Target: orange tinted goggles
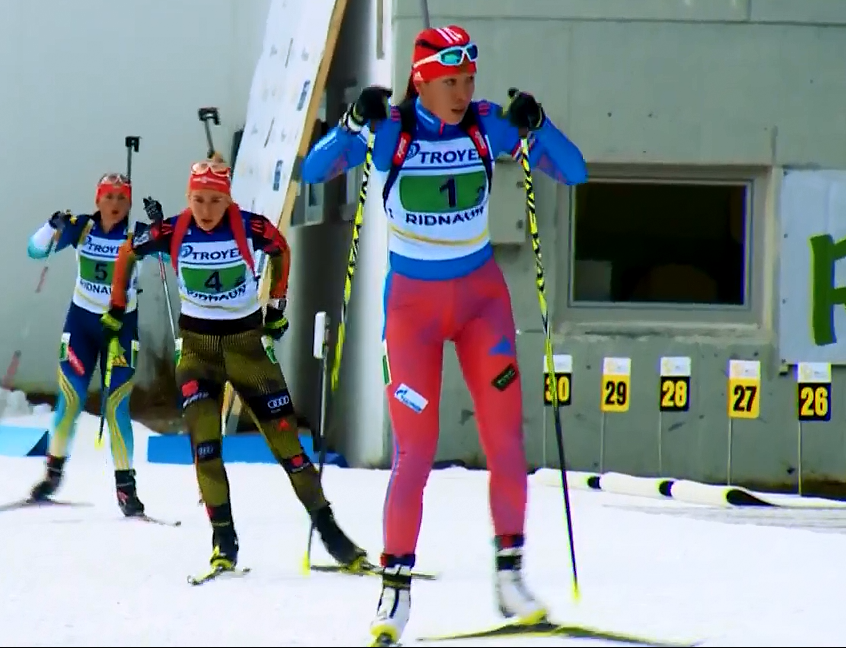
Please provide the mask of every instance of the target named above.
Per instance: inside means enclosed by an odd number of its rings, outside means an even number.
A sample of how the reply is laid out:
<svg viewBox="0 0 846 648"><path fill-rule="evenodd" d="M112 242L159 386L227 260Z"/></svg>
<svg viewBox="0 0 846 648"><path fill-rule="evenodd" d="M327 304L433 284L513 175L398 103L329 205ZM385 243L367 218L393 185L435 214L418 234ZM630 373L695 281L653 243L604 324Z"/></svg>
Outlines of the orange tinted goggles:
<svg viewBox="0 0 846 648"><path fill-rule="evenodd" d="M201 161L193 163L190 172L194 175L203 175L211 172L214 175L230 178L231 169L227 164L220 162Z"/></svg>
<svg viewBox="0 0 846 648"><path fill-rule="evenodd" d="M98 186L103 185L114 185L112 186L131 185L130 181L125 175L116 173L106 173L98 181Z"/></svg>

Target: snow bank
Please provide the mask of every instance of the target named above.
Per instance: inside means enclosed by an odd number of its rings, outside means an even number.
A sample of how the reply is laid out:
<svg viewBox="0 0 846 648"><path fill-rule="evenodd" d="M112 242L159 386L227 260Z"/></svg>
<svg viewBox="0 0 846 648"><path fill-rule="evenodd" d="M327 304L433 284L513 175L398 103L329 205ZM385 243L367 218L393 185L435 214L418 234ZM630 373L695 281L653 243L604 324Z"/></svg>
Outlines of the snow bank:
<svg viewBox="0 0 846 648"><path fill-rule="evenodd" d="M18 390L11 390L0 388L0 417L5 418L28 416L30 415L49 414L53 409L47 404L32 405L28 400L25 392Z"/></svg>

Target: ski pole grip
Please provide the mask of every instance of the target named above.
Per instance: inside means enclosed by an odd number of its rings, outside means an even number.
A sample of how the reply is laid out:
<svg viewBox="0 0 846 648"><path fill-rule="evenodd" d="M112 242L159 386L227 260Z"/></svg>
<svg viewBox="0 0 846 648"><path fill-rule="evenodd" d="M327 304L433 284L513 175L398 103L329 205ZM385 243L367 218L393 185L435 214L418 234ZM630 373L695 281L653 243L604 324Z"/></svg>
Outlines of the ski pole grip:
<svg viewBox="0 0 846 648"><path fill-rule="evenodd" d="M328 319L325 311L321 311L315 314L314 325L313 356L317 359L323 359L325 356L326 336L328 328Z"/></svg>

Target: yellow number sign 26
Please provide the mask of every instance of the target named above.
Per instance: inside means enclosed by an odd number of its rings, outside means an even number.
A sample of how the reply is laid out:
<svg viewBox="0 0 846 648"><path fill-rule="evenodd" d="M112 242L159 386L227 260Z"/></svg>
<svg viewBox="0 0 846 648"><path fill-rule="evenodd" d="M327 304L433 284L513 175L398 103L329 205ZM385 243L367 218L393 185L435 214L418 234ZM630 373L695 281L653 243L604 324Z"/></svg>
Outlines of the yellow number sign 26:
<svg viewBox="0 0 846 648"><path fill-rule="evenodd" d="M799 414L798 418L802 421L831 421L830 400L830 384L805 384L798 386Z"/></svg>
<svg viewBox="0 0 846 648"><path fill-rule="evenodd" d="M812 362L802 362L797 364L797 417L799 421L831 421L831 370L830 363Z"/></svg>

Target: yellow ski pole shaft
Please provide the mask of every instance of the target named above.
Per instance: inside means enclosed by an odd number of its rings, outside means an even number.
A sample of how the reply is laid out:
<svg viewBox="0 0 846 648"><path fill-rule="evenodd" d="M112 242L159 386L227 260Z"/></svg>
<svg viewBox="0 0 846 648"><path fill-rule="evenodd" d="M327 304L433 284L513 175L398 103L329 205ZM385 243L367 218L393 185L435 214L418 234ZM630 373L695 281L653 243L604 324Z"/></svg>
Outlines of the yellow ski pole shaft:
<svg viewBox="0 0 846 648"><path fill-rule="evenodd" d="M339 319L335 349L330 377L331 392L336 391L339 378L349 302L351 297L352 283L356 268L359 249L360 231L363 225L363 219L372 164L373 151L375 136L371 130L368 141L361 183L356 211L345 279L342 305Z"/></svg>
<svg viewBox="0 0 846 648"><path fill-rule="evenodd" d="M367 195L369 180L372 167L372 159L375 136L372 130L369 136L355 216L344 286L343 298L339 320L335 347L330 374L330 387L332 394L336 391L339 379L347 316L352 287L352 283L355 273L359 249L360 231L363 225L363 218ZM310 527L307 548L303 558L302 568L305 573L309 573L311 564L310 557L312 536L314 529L313 523ZM321 417L321 429L325 424L325 410ZM325 409L325 400L327 396L324 389L322 393L323 406ZM325 445L326 439L322 438L320 443ZM325 356L321 362L326 363Z"/></svg>
<svg viewBox="0 0 846 648"><path fill-rule="evenodd" d="M106 353L107 353L106 366L103 378L103 385L101 393L101 408L98 435L95 444L97 448L102 448L104 444L103 438L106 419L107 406L110 390L110 386L115 357L120 353L119 345L117 337L112 337L109 342Z"/></svg>
<svg viewBox="0 0 846 648"><path fill-rule="evenodd" d="M545 339L545 358L547 373L550 377L554 376L553 348L545 289L545 279L536 212L533 180L529 157L529 147L527 137L521 137L521 163L524 173L524 183L526 195L526 209L528 217L531 240L536 264L536 285ZM572 573L573 596L577 601L580 595L574 543L571 508L567 482L562 429L557 390L551 389L555 431L560 467Z"/></svg>

